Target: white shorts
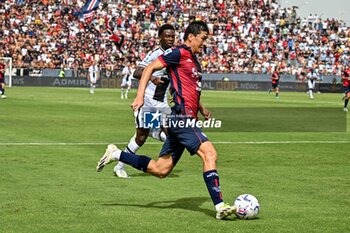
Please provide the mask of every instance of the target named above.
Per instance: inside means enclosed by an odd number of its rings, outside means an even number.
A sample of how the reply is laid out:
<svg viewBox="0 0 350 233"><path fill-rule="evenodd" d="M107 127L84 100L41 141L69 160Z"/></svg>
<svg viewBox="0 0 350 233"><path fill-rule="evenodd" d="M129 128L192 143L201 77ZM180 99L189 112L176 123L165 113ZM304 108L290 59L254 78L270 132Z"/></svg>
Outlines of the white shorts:
<svg viewBox="0 0 350 233"><path fill-rule="evenodd" d="M314 89L315 88L316 80L314 80L308 79L308 88L310 89Z"/></svg>
<svg viewBox="0 0 350 233"><path fill-rule="evenodd" d="M128 82L126 78L123 78L122 80L121 87L126 87L126 86L130 87L132 85L131 78L129 78Z"/></svg>
<svg viewBox="0 0 350 233"><path fill-rule="evenodd" d="M171 113L171 109L168 104L169 103L163 102L162 102L146 97L144 99L144 105L138 110L134 112L135 120L135 127L138 128L144 128L144 114L148 112L154 112L159 111L160 114L161 112L161 118L163 119L168 115Z"/></svg>
<svg viewBox="0 0 350 233"><path fill-rule="evenodd" d="M97 80L97 77L90 77L90 81L89 79L90 83L96 84Z"/></svg>

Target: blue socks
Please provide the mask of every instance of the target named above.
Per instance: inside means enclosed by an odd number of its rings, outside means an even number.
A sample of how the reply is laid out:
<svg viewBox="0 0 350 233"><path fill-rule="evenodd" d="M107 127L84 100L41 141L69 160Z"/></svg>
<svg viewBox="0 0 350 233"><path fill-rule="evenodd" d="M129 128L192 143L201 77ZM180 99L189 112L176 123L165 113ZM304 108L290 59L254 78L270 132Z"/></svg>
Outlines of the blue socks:
<svg viewBox="0 0 350 233"><path fill-rule="evenodd" d="M214 205L216 205L223 202L221 190L220 188L219 177L217 173L217 170L209 170L211 171L204 172L203 175L204 179Z"/></svg>
<svg viewBox="0 0 350 233"><path fill-rule="evenodd" d="M146 156L138 155L126 152L121 152L119 161L130 165L135 168L144 172L147 172L147 168L149 163L151 160L152 159Z"/></svg>

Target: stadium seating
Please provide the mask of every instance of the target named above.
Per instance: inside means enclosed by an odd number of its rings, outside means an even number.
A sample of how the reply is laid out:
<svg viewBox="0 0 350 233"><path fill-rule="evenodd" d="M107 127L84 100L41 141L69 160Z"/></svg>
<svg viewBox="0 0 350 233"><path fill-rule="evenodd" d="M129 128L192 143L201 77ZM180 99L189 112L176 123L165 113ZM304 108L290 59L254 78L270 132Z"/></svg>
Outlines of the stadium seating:
<svg viewBox="0 0 350 233"><path fill-rule="evenodd" d="M314 16L302 19L297 14L297 8L281 8L275 0L251 0L205 1L194 0L188 1L163 0L155 1L138 0L130 1L110 1L101 5L93 17L84 21L78 17L79 10L84 3L80 0L57 1L53 0L18 0L6 1L0 0L0 57L9 56L13 58L13 67L19 68L50 69L60 69L63 65L65 69L87 69L90 60L97 59L104 70L118 70L126 59L131 62L136 62L142 59L149 50L156 46L157 27L164 23L171 23L176 27L178 35L178 43L181 43L184 28L193 20L200 19L207 22L212 33L206 45L205 54L200 58L204 71L208 73L269 73L278 67L282 72L296 75L311 66L317 66L321 73L339 75L344 64L348 64L350 39L350 29L342 22L335 19L323 20ZM110 36L106 27L106 21L116 34L121 34L125 36L124 44L119 48L109 38Z"/></svg>

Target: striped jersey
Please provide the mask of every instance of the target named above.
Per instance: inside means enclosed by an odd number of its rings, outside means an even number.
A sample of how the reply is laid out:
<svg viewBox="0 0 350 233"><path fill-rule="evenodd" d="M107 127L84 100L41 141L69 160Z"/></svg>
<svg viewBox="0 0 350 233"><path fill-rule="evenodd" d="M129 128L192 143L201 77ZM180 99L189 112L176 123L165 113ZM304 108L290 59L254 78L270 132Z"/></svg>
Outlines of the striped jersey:
<svg viewBox="0 0 350 233"><path fill-rule="evenodd" d="M161 78L162 76L163 83L156 85L149 81L146 88L145 92L145 96L152 99L162 102L167 102L167 92L169 84L169 79L165 79L163 78L167 77L167 72L165 68L162 69L154 72L152 75ZM161 47L149 52L139 65L141 67L145 67L155 60L161 55L165 52ZM168 50L171 51L171 49Z"/></svg>

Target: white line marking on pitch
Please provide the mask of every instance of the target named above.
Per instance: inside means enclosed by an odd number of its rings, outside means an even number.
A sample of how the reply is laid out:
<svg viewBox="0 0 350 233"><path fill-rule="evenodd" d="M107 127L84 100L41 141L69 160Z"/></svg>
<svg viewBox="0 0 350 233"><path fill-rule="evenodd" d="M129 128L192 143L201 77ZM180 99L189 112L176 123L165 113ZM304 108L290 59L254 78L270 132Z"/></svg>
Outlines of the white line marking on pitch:
<svg viewBox="0 0 350 233"><path fill-rule="evenodd" d="M216 141L218 142L212 141L213 144L341 144L350 143L350 141L235 141ZM106 145L111 143L103 142L7 142L2 142L4 143L0 143L0 146L74 146L95 145ZM147 144L163 144L160 142L147 142ZM120 144L128 144L128 142L117 142L113 144L115 144L119 145Z"/></svg>

